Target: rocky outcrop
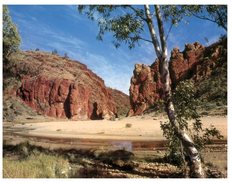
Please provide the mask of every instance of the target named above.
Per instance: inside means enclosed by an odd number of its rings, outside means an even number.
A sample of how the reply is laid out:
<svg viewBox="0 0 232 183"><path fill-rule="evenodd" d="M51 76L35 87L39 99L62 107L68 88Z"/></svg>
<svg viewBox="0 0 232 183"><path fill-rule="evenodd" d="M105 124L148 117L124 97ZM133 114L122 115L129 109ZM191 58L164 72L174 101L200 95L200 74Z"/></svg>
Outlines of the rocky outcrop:
<svg viewBox="0 0 232 183"><path fill-rule="evenodd" d="M95 74L84 65L76 61L74 61L54 55L42 52L35 52L29 51L27 52L21 52L20 57L12 58L15 62L12 73L14 73L19 79L21 83L15 90L10 92L7 88L8 93L13 93L18 97L26 104L41 114L58 118L68 118L73 120L100 119L111 119L117 116L117 107L114 102L118 98L113 98L112 93L105 85L103 80ZM129 101L128 96L124 95L125 101Z"/></svg>
<svg viewBox="0 0 232 183"><path fill-rule="evenodd" d="M178 83L183 80L188 79L193 79L196 83L206 79L211 76L212 72L223 66L226 67L227 57L227 40L223 40L206 47L197 42L190 44L186 44L185 49L181 52L177 47L172 50L169 64L170 78L171 78L172 88L175 88ZM139 115L143 114L145 110L146 110L153 106L162 96L162 87L159 74L159 62L156 60L151 66L147 66L142 64L136 64L135 66L134 73L131 79L130 94L130 101L131 109L127 116Z"/></svg>
<svg viewBox="0 0 232 183"><path fill-rule="evenodd" d="M206 47L197 42L193 44L186 44L183 52L180 52L179 49L175 48L171 53L170 64L169 63L170 76L174 87L181 81L187 79L192 79L196 82L198 82L210 76L213 70L214 72L215 68L219 67L227 61L225 50L226 49L223 49L227 47L225 39L224 41L218 42Z"/></svg>
<svg viewBox="0 0 232 183"><path fill-rule="evenodd" d="M128 116L139 115L141 114L147 109L151 106L160 98L161 86L160 76L158 70L159 72L159 63L157 60L152 66L148 66L143 64L136 64L134 70L133 75L131 79L130 94L130 102L131 108L129 112L128 111Z"/></svg>
<svg viewBox="0 0 232 183"><path fill-rule="evenodd" d="M179 52L181 51L177 48L174 48L171 53L170 61L169 65L170 75L172 82L174 86L180 81L185 79L189 79L193 77L197 72L196 71L196 67L197 67L204 56L205 47L200 44L201 43L196 42L193 44L186 44L183 52Z"/></svg>

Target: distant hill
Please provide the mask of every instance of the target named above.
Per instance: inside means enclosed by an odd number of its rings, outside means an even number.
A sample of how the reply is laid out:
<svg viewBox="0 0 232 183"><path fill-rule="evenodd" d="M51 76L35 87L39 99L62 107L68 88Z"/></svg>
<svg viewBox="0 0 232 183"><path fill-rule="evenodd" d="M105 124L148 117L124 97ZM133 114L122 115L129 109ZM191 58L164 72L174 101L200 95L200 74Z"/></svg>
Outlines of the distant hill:
<svg viewBox="0 0 232 183"><path fill-rule="evenodd" d="M185 45L185 49L181 52L177 47L172 50L169 64L170 76L171 77L172 89L175 89L179 82L185 80L190 79L194 81L197 90L196 97L201 100L201 106L204 111L213 110L222 113L226 113L227 99L227 38L224 37L212 45L205 47L197 42ZM131 108L128 114L130 116L142 114L149 109L153 108L160 100L162 93L162 86L159 73L159 62L157 59L151 66L140 64L135 64L134 74L131 79L130 94L130 100Z"/></svg>
<svg viewBox="0 0 232 183"><path fill-rule="evenodd" d="M3 83L4 91L3 95L4 107L3 115L5 121L13 121L17 116L24 115L30 116L38 114L58 118L66 118L74 120L99 119L113 119L122 114L122 110L129 110L129 97L121 92L106 87L103 80L89 69L83 64L77 61L73 61L66 57L62 57L55 54L37 51L22 51L12 55L8 62L4 62Z"/></svg>

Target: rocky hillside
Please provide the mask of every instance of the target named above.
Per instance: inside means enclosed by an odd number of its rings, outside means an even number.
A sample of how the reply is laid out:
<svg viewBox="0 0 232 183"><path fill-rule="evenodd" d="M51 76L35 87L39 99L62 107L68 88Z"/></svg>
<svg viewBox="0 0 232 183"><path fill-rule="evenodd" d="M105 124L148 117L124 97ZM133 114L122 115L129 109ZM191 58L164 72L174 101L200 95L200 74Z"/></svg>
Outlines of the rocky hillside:
<svg viewBox="0 0 232 183"><path fill-rule="evenodd" d="M174 48L171 53L170 61L169 66L172 88L174 89L179 82L188 79L192 79L195 83L197 90L196 97L199 97L204 103L214 102L218 105L227 105L227 39L223 38L217 42L207 47L204 46L197 42L190 44L185 44L185 49L181 52L178 48ZM148 109L154 106L161 98L162 93L160 77L159 72L159 61L157 60L150 66L142 64L136 64L135 66L134 73L131 79L130 94L130 100L131 108L127 116L139 115Z"/></svg>
<svg viewBox="0 0 232 183"><path fill-rule="evenodd" d="M38 113L48 116L59 118L66 118L74 120L99 119L112 119L116 117L121 104L120 101L123 101L124 107L129 105L129 97L116 90L113 90L106 87L103 80L90 70L86 66L77 61L72 61L72 60L48 53L36 51L27 51L14 54L7 63L4 63L4 103L11 95L11 100L17 99L15 100L22 102ZM4 106L4 111L10 111Z"/></svg>
<svg viewBox="0 0 232 183"><path fill-rule="evenodd" d="M118 117L122 116L126 116L130 108L129 96L122 92L115 89L110 88L106 89L110 92L113 100L114 105L116 106L117 114Z"/></svg>

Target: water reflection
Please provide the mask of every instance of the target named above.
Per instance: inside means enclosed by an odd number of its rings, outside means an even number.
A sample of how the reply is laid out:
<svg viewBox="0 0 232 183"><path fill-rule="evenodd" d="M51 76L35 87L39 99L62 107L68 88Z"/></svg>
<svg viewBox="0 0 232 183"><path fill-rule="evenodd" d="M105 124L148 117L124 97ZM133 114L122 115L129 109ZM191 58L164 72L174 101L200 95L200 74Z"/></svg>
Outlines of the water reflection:
<svg viewBox="0 0 232 183"><path fill-rule="evenodd" d="M113 147L113 148L118 149L120 149L132 152L133 146L131 141L112 141L111 143Z"/></svg>

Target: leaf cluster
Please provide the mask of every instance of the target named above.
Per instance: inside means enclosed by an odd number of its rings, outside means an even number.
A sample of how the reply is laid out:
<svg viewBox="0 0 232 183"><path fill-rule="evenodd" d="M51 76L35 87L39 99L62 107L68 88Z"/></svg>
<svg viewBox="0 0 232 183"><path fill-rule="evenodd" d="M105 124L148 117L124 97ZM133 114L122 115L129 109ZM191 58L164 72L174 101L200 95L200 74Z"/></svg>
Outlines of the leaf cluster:
<svg viewBox="0 0 232 183"><path fill-rule="evenodd" d="M5 60L11 53L16 52L19 48L20 43L21 41L20 36L17 29L16 25L13 22L10 16L9 11L6 5L4 5L3 8L3 56Z"/></svg>

